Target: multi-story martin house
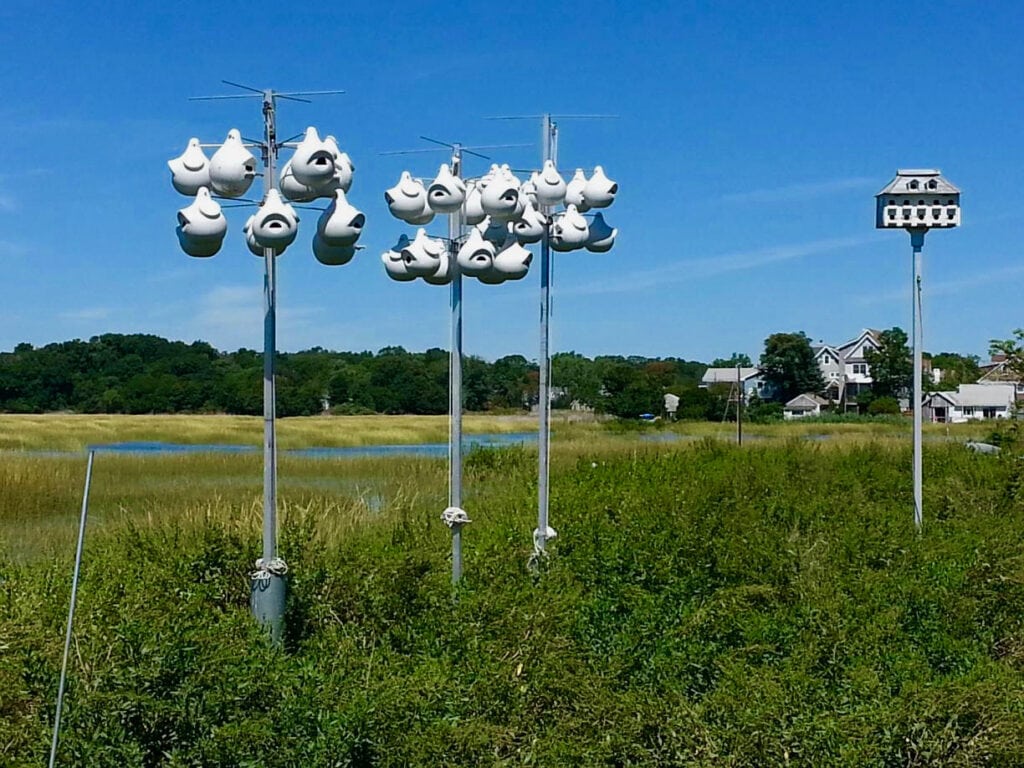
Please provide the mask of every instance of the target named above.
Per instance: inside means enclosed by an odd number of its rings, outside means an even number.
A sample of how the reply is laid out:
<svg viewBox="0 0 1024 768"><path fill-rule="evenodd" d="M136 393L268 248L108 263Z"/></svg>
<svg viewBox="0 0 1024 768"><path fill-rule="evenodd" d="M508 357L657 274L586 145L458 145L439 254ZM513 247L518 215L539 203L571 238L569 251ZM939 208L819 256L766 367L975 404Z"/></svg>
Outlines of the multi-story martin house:
<svg viewBox="0 0 1024 768"><path fill-rule="evenodd" d="M876 196L876 227L913 229L936 228L949 228L959 226L961 222L960 201L960 190L942 176L938 169L899 169L895 178Z"/></svg>

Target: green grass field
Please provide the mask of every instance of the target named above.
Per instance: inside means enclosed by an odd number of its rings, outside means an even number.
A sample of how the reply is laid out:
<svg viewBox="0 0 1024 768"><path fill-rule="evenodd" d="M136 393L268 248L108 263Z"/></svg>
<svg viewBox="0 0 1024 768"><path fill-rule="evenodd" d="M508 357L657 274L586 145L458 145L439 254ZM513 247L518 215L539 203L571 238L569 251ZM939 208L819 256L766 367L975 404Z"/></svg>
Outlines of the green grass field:
<svg viewBox="0 0 1024 768"><path fill-rule="evenodd" d="M730 425L685 425L637 431L592 424L556 426L550 519L560 535L539 578L526 571L535 519L535 450L519 447L473 451L465 462L465 505L474 521L465 531L466 578L456 595L450 590L449 534L439 520L447 494L445 461L405 457L315 460L281 457L281 547L290 564L289 628L285 651L268 648L247 614L247 574L260 548L261 460L260 455L97 456L60 764L82 766L676 766L1010 766L1024 764L1024 466L1009 449L999 457L974 455L934 429L925 448L925 533L917 538L911 520L909 432L903 424L806 424L751 427L752 441L740 449L728 444ZM84 453L53 456L6 450L0 460L0 766L41 765L47 756L70 582L70 566L85 469ZM36 425L26 444L37 451L128 439L206 442L259 442L259 421L204 417L120 417L90 426L88 417L0 418L8 442L12 425ZM284 420L293 446L324 445L346 419ZM347 430L367 442L401 427L399 418ZM976 428L951 432L955 442L985 434Z"/></svg>

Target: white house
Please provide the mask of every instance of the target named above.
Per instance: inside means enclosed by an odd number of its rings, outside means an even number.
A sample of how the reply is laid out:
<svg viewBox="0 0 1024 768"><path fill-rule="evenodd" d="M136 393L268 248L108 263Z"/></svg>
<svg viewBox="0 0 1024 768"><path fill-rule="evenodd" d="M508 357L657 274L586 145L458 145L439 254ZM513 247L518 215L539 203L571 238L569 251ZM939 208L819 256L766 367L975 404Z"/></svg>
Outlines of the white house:
<svg viewBox="0 0 1024 768"><path fill-rule="evenodd" d="M870 349L876 351L881 348L881 338L879 330L865 329L856 337L836 346L825 344L811 345L826 385L826 393L830 399L836 402L842 402L851 397L856 397L863 389L869 389L873 381L870 371L870 367L865 358L865 352Z"/></svg>
<svg viewBox="0 0 1024 768"><path fill-rule="evenodd" d="M951 391L930 393L924 399L925 416L933 422L942 423L962 423L973 420L1008 418L1012 415L1016 389L1014 384L998 383L982 384L961 384L956 392Z"/></svg>
<svg viewBox="0 0 1024 768"><path fill-rule="evenodd" d="M822 406L827 406L829 401L813 393L804 393L797 396L786 403L783 410L784 419L789 420L820 415Z"/></svg>
<svg viewBox="0 0 1024 768"><path fill-rule="evenodd" d="M985 385L998 384L1011 384L1015 386L1017 400L1024 400L1024 382L1010 367L1005 355L993 355L990 362L980 365L981 375L976 383Z"/></svg>
<svg viewBox="0 0 1024 768"><path fill-rule="evenodd" d="M700 387L705 389L712 385L722 385L735 386L738 380L742 386L745 400L749 401L754 394L766 399L766 383L760 369L756 367L740 367L738 373L736 368L707 368L701 380Z"/></svg>

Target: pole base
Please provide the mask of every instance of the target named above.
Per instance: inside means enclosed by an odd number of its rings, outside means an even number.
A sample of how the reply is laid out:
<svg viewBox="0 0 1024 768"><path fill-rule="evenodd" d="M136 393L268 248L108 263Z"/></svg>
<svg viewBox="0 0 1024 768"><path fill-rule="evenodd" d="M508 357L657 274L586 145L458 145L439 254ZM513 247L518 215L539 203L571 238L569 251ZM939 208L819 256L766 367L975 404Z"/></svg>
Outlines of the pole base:
<svg viewBox="0 0 1024 768"><path fill-rule="evenodd" d="M271 643L279 647L283 641L284 617L286 601L287 585L286 575L265 570L253 574L251 585L250 607L255 619L268 633Z"/></svg>

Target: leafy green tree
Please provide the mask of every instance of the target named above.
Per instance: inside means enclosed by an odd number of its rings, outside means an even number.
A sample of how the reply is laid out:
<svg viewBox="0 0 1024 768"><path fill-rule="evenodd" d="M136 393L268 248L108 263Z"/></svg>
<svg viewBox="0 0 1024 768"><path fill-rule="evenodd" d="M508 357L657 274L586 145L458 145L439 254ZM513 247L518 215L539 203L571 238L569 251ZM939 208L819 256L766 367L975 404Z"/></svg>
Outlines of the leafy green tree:
<svg viewBox="0 0 1024 768"><path fill-rule="evenodd" d="M760 358L760 366L775 398L785 402L800 394L808 392L817 393L823 390L825 385L820 369L815 359L809 338L802 332L796 333L778 333L770 335L765 341L765 349Z"/></svg>
<svg viewBox="0 0 1024 768"><path fill-rule="evenodd" d="M575 352L557 353L552 356L552 385L563 390L564 394L558 403L558 407L568 407L575 401L590 407L596 407L600 396L601 380L594 362Z"/></svg>
<svg viewBox="0 0 1024 768"><path fill-rule="evenodd" d="M960 384L975 383L980 376L979 359L976 355L965 355L949 352L944 352L931 357L933 369L938 369L942 371L942 379L938 386L944 389L954 389Z"/></svg>
<svg viewBox="0 0 1024 768"><path fill-rule="evenodd" d="M873 382L872 389L876 398L897 398L907 395L912 387L913 366L911 355L908 345L908 336L900 327L894 327L879 333L879 349L865 349L864 356Z"/></svg>
<svg viewBox="0 0 1024 768"><path fill-rule="evenodd" d="M736 367L738 365L744 367L752 367L752 362L750 358L747 354L734 352L729 358L717 358L711 362L709 367L716 368Z"/></svg>
<svg viewBox="0 0 1024 768"><path fill-rule="evenodd" d="M663 390L649 374L623 362L608 369L602 380L603 392L601 411L623 418L635 418L645 413L660 413L663 406Z"/></svg>

